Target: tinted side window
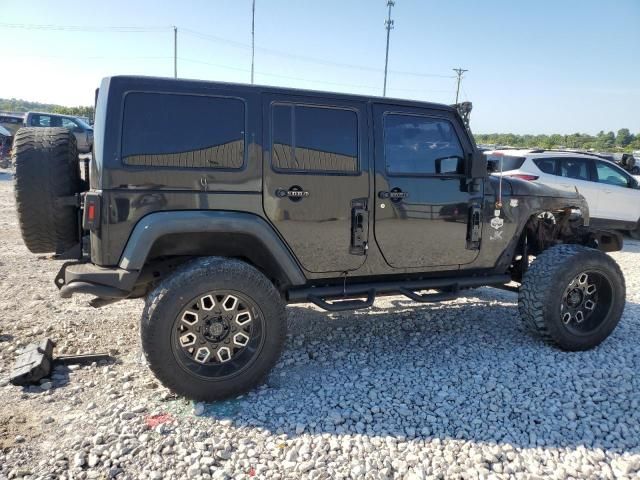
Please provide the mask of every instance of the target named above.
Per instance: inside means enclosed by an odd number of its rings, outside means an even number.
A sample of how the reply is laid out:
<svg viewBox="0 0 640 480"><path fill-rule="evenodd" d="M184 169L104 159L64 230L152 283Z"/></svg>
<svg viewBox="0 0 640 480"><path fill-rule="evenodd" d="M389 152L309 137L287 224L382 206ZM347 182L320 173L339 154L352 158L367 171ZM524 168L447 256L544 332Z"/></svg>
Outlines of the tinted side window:
<svg viewBox="0 0 640 480"><path fill-rule="evenodd" d="M244 162L245 143L244 139L245 121L245 103L238 99L202 96L146 93L132 93L126 96L124 111L122 139L122 156L124 164L165 167L206 168L241 168Z"/></svg>
<svg viewBox="0 0 640 480"><path fill-rule="evenodd" d="M560 161L560 175L564 177L587 181L590 180L589 171L589 167L588 163L585 159L573 158L562 158Z"/></svg>
<svg viewBox="0 0 640 480"><path fill-rule="evenodd" d="M543 173L555 175L556 173L556 160L554 159L543 158L539 158L533 160L536 165Z"/></svg>
<svg viewBox="0 0 640 480"><path fill-rule="evenodd" d="M358 171L358 120L356 112L344 109L296 105L273 105L272 110L272 160L274 168L282 170L295 170L303 172L319 172L354 173Z"/></svg>
<svg viewBox="0 0 640 480"><path fill-rule="evenodd" d="M30 122L30 126L45 127L49 127L54 126L51 120L51 117L47 115L41 115L37 114L32 116L31 117Z"/></svg>
<svg viewBox="0 0 640 480"><path fill-rule="evenodd" d="M275 168L280 169L292 168L295 164L293 150L293 107L290 105L275 105L272 109L272 163Z"/></svg>
<svg viewBox="0 0 640 480"><path fill-rule="evenodd" d="M384 137L385 159L387 172L391 174L456 174L462 172L463 151L459 140L453 126L448 120L410 115L390 114L384 116Z"/></svg>
<svg viewBox="0 0 640 480"><path fill-rule="evenodd" d="M630 180L627 176L615 168L603 162L596 162L596 168L598 180L596 180L600 183L624 187L628 187Z"/></svg>

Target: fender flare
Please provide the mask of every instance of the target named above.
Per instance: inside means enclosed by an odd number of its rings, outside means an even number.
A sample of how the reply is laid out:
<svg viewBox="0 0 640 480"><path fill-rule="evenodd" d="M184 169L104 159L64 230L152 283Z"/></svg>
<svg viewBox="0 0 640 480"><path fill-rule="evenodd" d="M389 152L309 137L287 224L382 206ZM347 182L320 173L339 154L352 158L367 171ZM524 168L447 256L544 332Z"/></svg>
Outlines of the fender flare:
<svg viewBox="0 0 640 480"><path fill-rule="evenodd" d="M142 269L155 242L162 237L169 234L208 233L234 233L249 236L264 246L273 257L290 285L305 285L306 279L302 270L282 239L278 235L269 223L257 215L243 212L221 211L165 211L152 213L142 218L135 226L129 238L119 261L119 267L129 271Z"/></svg>

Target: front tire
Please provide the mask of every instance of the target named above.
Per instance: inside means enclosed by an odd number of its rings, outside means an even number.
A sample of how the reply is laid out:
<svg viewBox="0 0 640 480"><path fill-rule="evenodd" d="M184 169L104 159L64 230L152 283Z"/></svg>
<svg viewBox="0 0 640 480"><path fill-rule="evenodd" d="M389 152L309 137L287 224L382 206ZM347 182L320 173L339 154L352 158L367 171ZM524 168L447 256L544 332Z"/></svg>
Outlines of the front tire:
<svg viewBox="0 0 640 480"><path fill-rule="evenodd" d="M640 240L640 223L639 223L635 230L630 230L629 233L630 237L636 240Z"/></svg>
<svg viewBox="0 0 640 480"><path fill-rule="evenodd" d="M260 272L253 267L238 260L215 257L206 257L189 262L159 284L148 296L142 317L141 330L142 346L151 370L164 385L176 393L195 400L210 401L226 398L242 393L258 385L280 356L286 335L286 320L284 302L274 285Z"/></svg>
<svg viewBox="0 0 640 480"><path fill-rule="evenodd" d="M564 350L573 351L588 350L598 345L608 337L618 324L624 309L626 294L624 277L617 263L605 253L579 245L558 245L547 250L537 257L525 274L520 291L518 304L521 317L529 328L546 340Z"/></svg>

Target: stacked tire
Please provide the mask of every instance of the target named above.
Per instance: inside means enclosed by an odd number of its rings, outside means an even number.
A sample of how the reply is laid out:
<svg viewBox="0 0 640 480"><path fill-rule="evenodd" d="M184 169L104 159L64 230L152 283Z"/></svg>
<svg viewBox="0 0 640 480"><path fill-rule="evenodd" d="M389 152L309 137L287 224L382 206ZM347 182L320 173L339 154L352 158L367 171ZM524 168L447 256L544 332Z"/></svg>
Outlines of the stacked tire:
<svg viewBox="0 0 640 480"><path fill-rule="evenodd" d="M82 186L76 141L74 134L65 128L21 128L14 137L12 160L15 166L14 185L17 213L22 236L26 246L32 253L62 253L72 248L79 242L78 207L62 200L81 192Z"/></svg>

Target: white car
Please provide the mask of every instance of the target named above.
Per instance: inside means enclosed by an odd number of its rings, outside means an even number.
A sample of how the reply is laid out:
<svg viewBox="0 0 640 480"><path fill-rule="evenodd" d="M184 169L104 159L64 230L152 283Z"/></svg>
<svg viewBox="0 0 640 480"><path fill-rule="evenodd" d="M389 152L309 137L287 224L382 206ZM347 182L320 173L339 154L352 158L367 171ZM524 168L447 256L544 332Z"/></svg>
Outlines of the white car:
<svg viewBox="0 0 640 480"><path fill-rule="evenodd" d="M503 175L541 183L562 190L578 191L587 201L590 210L591 224L599 228L628 231L633 238L640 239L640 183L636 178L614 163L592 154L564 151L533 149L528 150L516 149L485 151L495 175Z"/></svg>

